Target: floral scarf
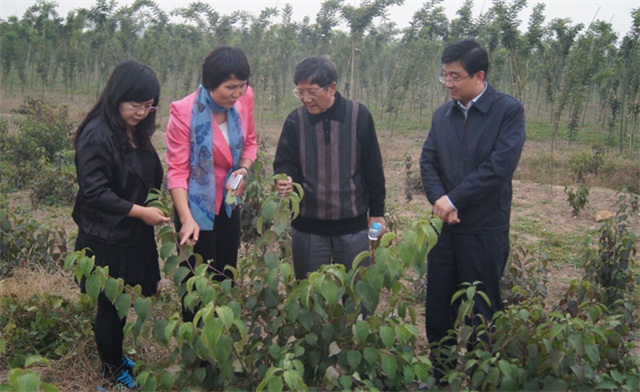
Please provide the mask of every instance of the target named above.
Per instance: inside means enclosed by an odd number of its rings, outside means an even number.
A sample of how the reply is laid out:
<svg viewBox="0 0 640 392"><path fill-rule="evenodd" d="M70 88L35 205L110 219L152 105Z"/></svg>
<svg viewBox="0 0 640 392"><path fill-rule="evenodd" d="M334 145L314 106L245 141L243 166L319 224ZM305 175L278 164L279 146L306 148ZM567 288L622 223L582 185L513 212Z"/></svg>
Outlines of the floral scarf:
<svg viewBox="0 0 640 392"><path fill-rule="evenodd" d="M191 143L190 160L191 175L189 179L188 196L190 210L194 219L199 226L201 230L213 230L216 211L216 189L213 154L213 113L227 112L228 141L233 160L233 168L226 174L225 182L233 171L237 169L245 145L244 133L241 118L235 105L231 108L225 108L217 104L210 96L209 92L201 84L197 91L192 110L190 134ZM223 204L226 214L230 217L234 206L240 204L241 200L238 196L232 206L223 200Z"/></svg>

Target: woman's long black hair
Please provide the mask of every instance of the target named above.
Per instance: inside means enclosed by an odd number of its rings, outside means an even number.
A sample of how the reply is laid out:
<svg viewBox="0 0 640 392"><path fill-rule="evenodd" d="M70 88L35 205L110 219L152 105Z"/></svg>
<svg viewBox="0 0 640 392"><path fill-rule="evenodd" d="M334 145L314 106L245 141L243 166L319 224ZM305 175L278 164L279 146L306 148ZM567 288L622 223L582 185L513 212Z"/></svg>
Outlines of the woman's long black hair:
<svg viewBox="0 0 640 392"><path fill-rule="evenodd" d="M134 60L127 60L116 66L111 75L109 80L96 104L90 111L77 129L74 140L76 146L81 133L89 122L97 117L101 117L112 131L119 137L122 149L130 148L127 132L127 127L120 113L119 107L122 102L143 102L153 99L153 106L157 106L159 99L160 87L157 77L151 68ZM136 125L133 137L137 147L152 151L151 137L155 131L156 119L156 111L151 111L145 118Z"/></svg>

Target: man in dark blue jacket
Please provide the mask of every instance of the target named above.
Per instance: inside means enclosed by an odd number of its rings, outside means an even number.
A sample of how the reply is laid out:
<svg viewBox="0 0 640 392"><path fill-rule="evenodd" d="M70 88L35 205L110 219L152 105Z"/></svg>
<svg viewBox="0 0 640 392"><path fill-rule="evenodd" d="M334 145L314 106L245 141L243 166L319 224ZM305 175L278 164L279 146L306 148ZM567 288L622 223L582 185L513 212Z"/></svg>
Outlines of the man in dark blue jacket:
<svg viewBox="0 0 640 392"><path fill-rule="evenodd" d="M490 300L489 304L478 296L475 301L474 313L490 321L494 313L501 309L500 280L510 251L509 238L510 213L512 196L512 178L519 161L525 140L525 121L523 108L517 100L497 90L485 80L489 69L489 63L487 51L474 40L463 40L446 47L441 57L442 73L439 79L446 87L452 99L439 107L434 113L430 131L424 144L420 162L424 190L434 212L445 223L437 244L428 255L427 274L426 323L427 338L431 344L441 343L441 355L433 355L436 380L440 379L456 363L445 354L446 348L456 343L446 334L454 325L457 307L451 305L451 298L464 282L482 282L479 288Z"/></svg>

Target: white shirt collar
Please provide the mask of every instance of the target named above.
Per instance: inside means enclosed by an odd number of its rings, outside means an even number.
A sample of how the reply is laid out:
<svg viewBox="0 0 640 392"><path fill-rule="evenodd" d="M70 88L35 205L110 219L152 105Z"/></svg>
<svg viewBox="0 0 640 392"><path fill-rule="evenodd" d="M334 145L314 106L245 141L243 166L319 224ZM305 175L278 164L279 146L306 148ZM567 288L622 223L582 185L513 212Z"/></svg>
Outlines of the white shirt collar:
<svg viewBox="0 0 640 392"><path fill-rule="evenodd" d="M462 102L458 100L457 102L460 108L464 111L466 117L467 111L479 100L486 90L487 88L487 83L485 80L484 84L484 87L481 93L471 100L465 108L465 106Z"/></svg>

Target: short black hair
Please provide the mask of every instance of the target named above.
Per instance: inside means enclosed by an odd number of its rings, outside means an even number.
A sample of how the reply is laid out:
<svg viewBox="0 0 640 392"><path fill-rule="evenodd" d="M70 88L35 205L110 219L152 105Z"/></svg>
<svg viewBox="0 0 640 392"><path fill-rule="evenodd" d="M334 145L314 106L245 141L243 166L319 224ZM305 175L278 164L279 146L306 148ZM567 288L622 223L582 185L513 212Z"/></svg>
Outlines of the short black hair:
<svg viewBox="0 0 640 392"><path fill-rule="evenodd" d="M148 66L133 60L128 60L116 65L106 85L97 102L87 115L76 131L75 139L76 143L85 126L93 119L101 116L111 130L115 132L119 139L122 149L130 146L127 134L127 127L120 113L120 104L124 102L144 102L153 99L153 106L158 106L160 91L160 84L153 70ZM134 132L134 138L138 146L147 149L153 149L150 139L155 131L156 112L151 110L145 118L136 125Z"/></svg>
<svg viewBox="0 0 640 392"><path fill-rule="evenodd" d="M294 82L296 85L300 82L308 82L311 84L316 84L321 87L325 87L338 80L338 73L335 65L327 56L312 56L304 59L297 65L294 74Z"/></svg>
<svg viewBox="0 0 640 392"><path fill-rule="evenodd" d="M447 46L444 50L441 59L441 64L446 64L459 61L465 70L471 75L473 75L480 71L484 71L486 77L489 70L489 60L487 51L476 41L472 39L463 39Z"/></svg>
<svg viewBox="0 0 640 392"><path fill-rule="evenodd" d="M249 62L245 54L240 48L227 46L220 46L215 48L205 57L202 68L202 85L208 90L214 90L224 82L235 76L238 80L247 81L251 73Z"/></svg>

